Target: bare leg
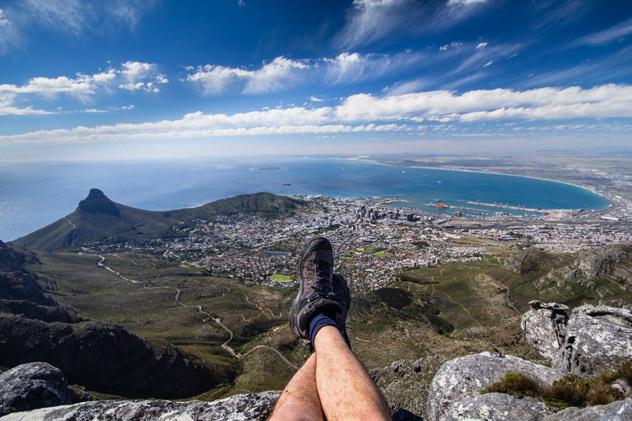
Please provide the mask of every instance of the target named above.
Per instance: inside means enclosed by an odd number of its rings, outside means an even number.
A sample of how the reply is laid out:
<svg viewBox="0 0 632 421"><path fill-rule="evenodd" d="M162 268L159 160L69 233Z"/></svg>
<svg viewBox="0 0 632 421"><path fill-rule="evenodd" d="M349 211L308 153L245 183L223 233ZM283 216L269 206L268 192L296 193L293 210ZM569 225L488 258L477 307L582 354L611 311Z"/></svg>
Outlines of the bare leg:
<svg viewBox="0 0 632 421"><path fill-rule="evenodd" d="M270 418L271 421L293 420L324 420L324 415L322 410L316 385L316 355L312 354L300 369L294 375L282 393Z"/></svg>
<svg viewBox="0 0 632 421"><path fill-rule="evenodd" d="M339 331L335 327L327 326L319 330L314 341L315 352L317 360L316 367L316 382L323 410L328 420L391 420L390 412L382 395L369 376L365 368L350 350Z"/></svg>

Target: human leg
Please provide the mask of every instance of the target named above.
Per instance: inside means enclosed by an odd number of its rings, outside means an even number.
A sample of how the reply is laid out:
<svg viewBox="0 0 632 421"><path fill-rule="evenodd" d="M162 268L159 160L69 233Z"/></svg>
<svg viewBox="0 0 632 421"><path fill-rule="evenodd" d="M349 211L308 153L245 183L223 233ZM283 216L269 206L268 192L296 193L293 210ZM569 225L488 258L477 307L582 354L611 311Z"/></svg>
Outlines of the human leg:
<svg viewBox="0 0 632 421"><path fill-rule="evenodd" d="M315 349L316 361L315 381L318 396L327 419L363 419L388 420L390 416L387 406L379 391L360 362L351 351L346 333L346 318L351 298L347 284L343 277L333 274L333 248L326 238L314 238L307 246L299 263L300 288L290 310L290 328L300 338L309 339Z"/></svg>
<svg viewBox="0 0 632 421"><path fill-rule="evenodd" d="M312 354L304 364L295 374L283 391L278 401L270 418L271 421L298 420L323 420L324 416L321 405L316 385L316 355Z"/></svg>
<svg viewBox="0 0 632 421"><path fill-rule="evenodd" d="M325 326L319 330L316 336L314 345L316 357L316 382L323 410L328 420L390 420L390 412L382 395L368 374L364 367L349 348L339 330L331 326Z"/></svg>

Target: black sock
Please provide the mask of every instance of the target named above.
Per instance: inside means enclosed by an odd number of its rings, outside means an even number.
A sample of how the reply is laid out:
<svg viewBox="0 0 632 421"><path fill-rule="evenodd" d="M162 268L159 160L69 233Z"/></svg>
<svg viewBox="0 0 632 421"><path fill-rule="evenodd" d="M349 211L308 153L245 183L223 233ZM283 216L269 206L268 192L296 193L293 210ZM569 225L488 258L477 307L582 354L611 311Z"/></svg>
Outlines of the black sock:
<svg viewBox="0 0 632 421"><path fill-rule="evenodd" d="M316 335L320 329L326 326L331 326L335 327L339 329L335 321L335 316L331 312L325 311L320 311L314 315L310 322L309 331L309 336L312 348L314 343Z"/></svg>

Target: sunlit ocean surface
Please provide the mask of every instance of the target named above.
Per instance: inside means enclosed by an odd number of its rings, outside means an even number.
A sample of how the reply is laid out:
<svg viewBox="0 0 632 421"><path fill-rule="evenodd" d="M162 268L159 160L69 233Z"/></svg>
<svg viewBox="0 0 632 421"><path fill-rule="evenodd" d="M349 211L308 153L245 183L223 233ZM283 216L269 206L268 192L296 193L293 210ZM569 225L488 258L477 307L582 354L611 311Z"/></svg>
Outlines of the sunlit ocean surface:
<svg viewBox="0 0 632 421"><path fill-rule="evenodd" d="M12 240L44 226L72 212L92 187L101 188L113 201L144 209L163 210L195 206L218 199L240 194L267 191L278 194L318 194L340 196L392 196L405 201L400 205L439 212L432 204L439 200L453 207L445 212L453 212L455 207L487 209L467 202L495 203L535 209L593 209L608 206L605 199L586 190L571 185L529 178L468 172L388 166L360 160L340 159L301 158L258 162L203 160L113 162L0 163L0 239L6 241Z"/></svg>

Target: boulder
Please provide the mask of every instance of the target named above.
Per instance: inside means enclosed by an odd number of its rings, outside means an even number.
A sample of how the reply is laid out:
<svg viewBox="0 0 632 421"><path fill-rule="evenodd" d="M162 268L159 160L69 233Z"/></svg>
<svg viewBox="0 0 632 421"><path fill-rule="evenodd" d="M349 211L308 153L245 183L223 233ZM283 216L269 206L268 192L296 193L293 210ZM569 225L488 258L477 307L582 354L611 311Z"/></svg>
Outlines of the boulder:
<svg viewBox="0 0 632 421"><path fill-rule="evenodd" d="M604 306L585 305L575 308L572 312L566 330L566 336L562 349L556 356L553 362L555 367L579 375L594 375L608 369L615 369L623 362L632 360L632 311L626 309Z"/></svg>
<svg viewBox="0 0 632 421"><path fill-rule="evenodd" d="M25 412L17 412L5 417L2 421L49 421L63 419L78 421L109 420L159 421L177 420L218 421L266 420L279 396L279 392L269 391L253 394L241 394L210 402L195 401L185 402L177 402L158 400L128 401L94 401L71 405L46 408Z"/></svg>
<svg viewBox="0 0 632 421"><path fill-rule="evenodd" d="M540 420L552 412L541 400L529 397L517 398L506 394L498 393L488 393L476 397L455 402L449 406L445 420L488 420L498 421L505 420L509 421L518 420L524 421L535 420Z"/></svg>
<svg viewBox="0 0 632 421"><path fill-rule="evenodd" d="M0 416L13 412L67 404L75 402L75 395L69 388L62 372L57 368L47 363L41 362L36 362L20 365L0 374Z"/></svg>
<svg viewBox="0 0 632 421"><path fill-rule="evenodd" d="M532 346L544 357L550 360L555 359L564 342L566 334L566 326L569 316L569 309L566 305L554 303L545 303L535 300L530 302L529 301L530 309L522 315L521 325L526 342Z"/></svg>
<svg viewBox="0 0 632 421"><path fill-rule="evenodd" d="M506 374L510 372L520 372L538 381L544 385L550 385L564 373L559 370L553 369L512 356L504 356L496 353L485 352L457 358L444 363L434 377L429 388L426 412L428 419L432 421L444 419L447 415L451 404L459 401L478 396L482 389L500 380Z"/></svg>
<svg viewBox="0 0 632 421"><path fill-rule="evenodd" d="M624 400L614 402L607 405L599 405L582 408L572 407L548 416L545 419L545 421L627 421L632 419L632 397Z"/></svg>

